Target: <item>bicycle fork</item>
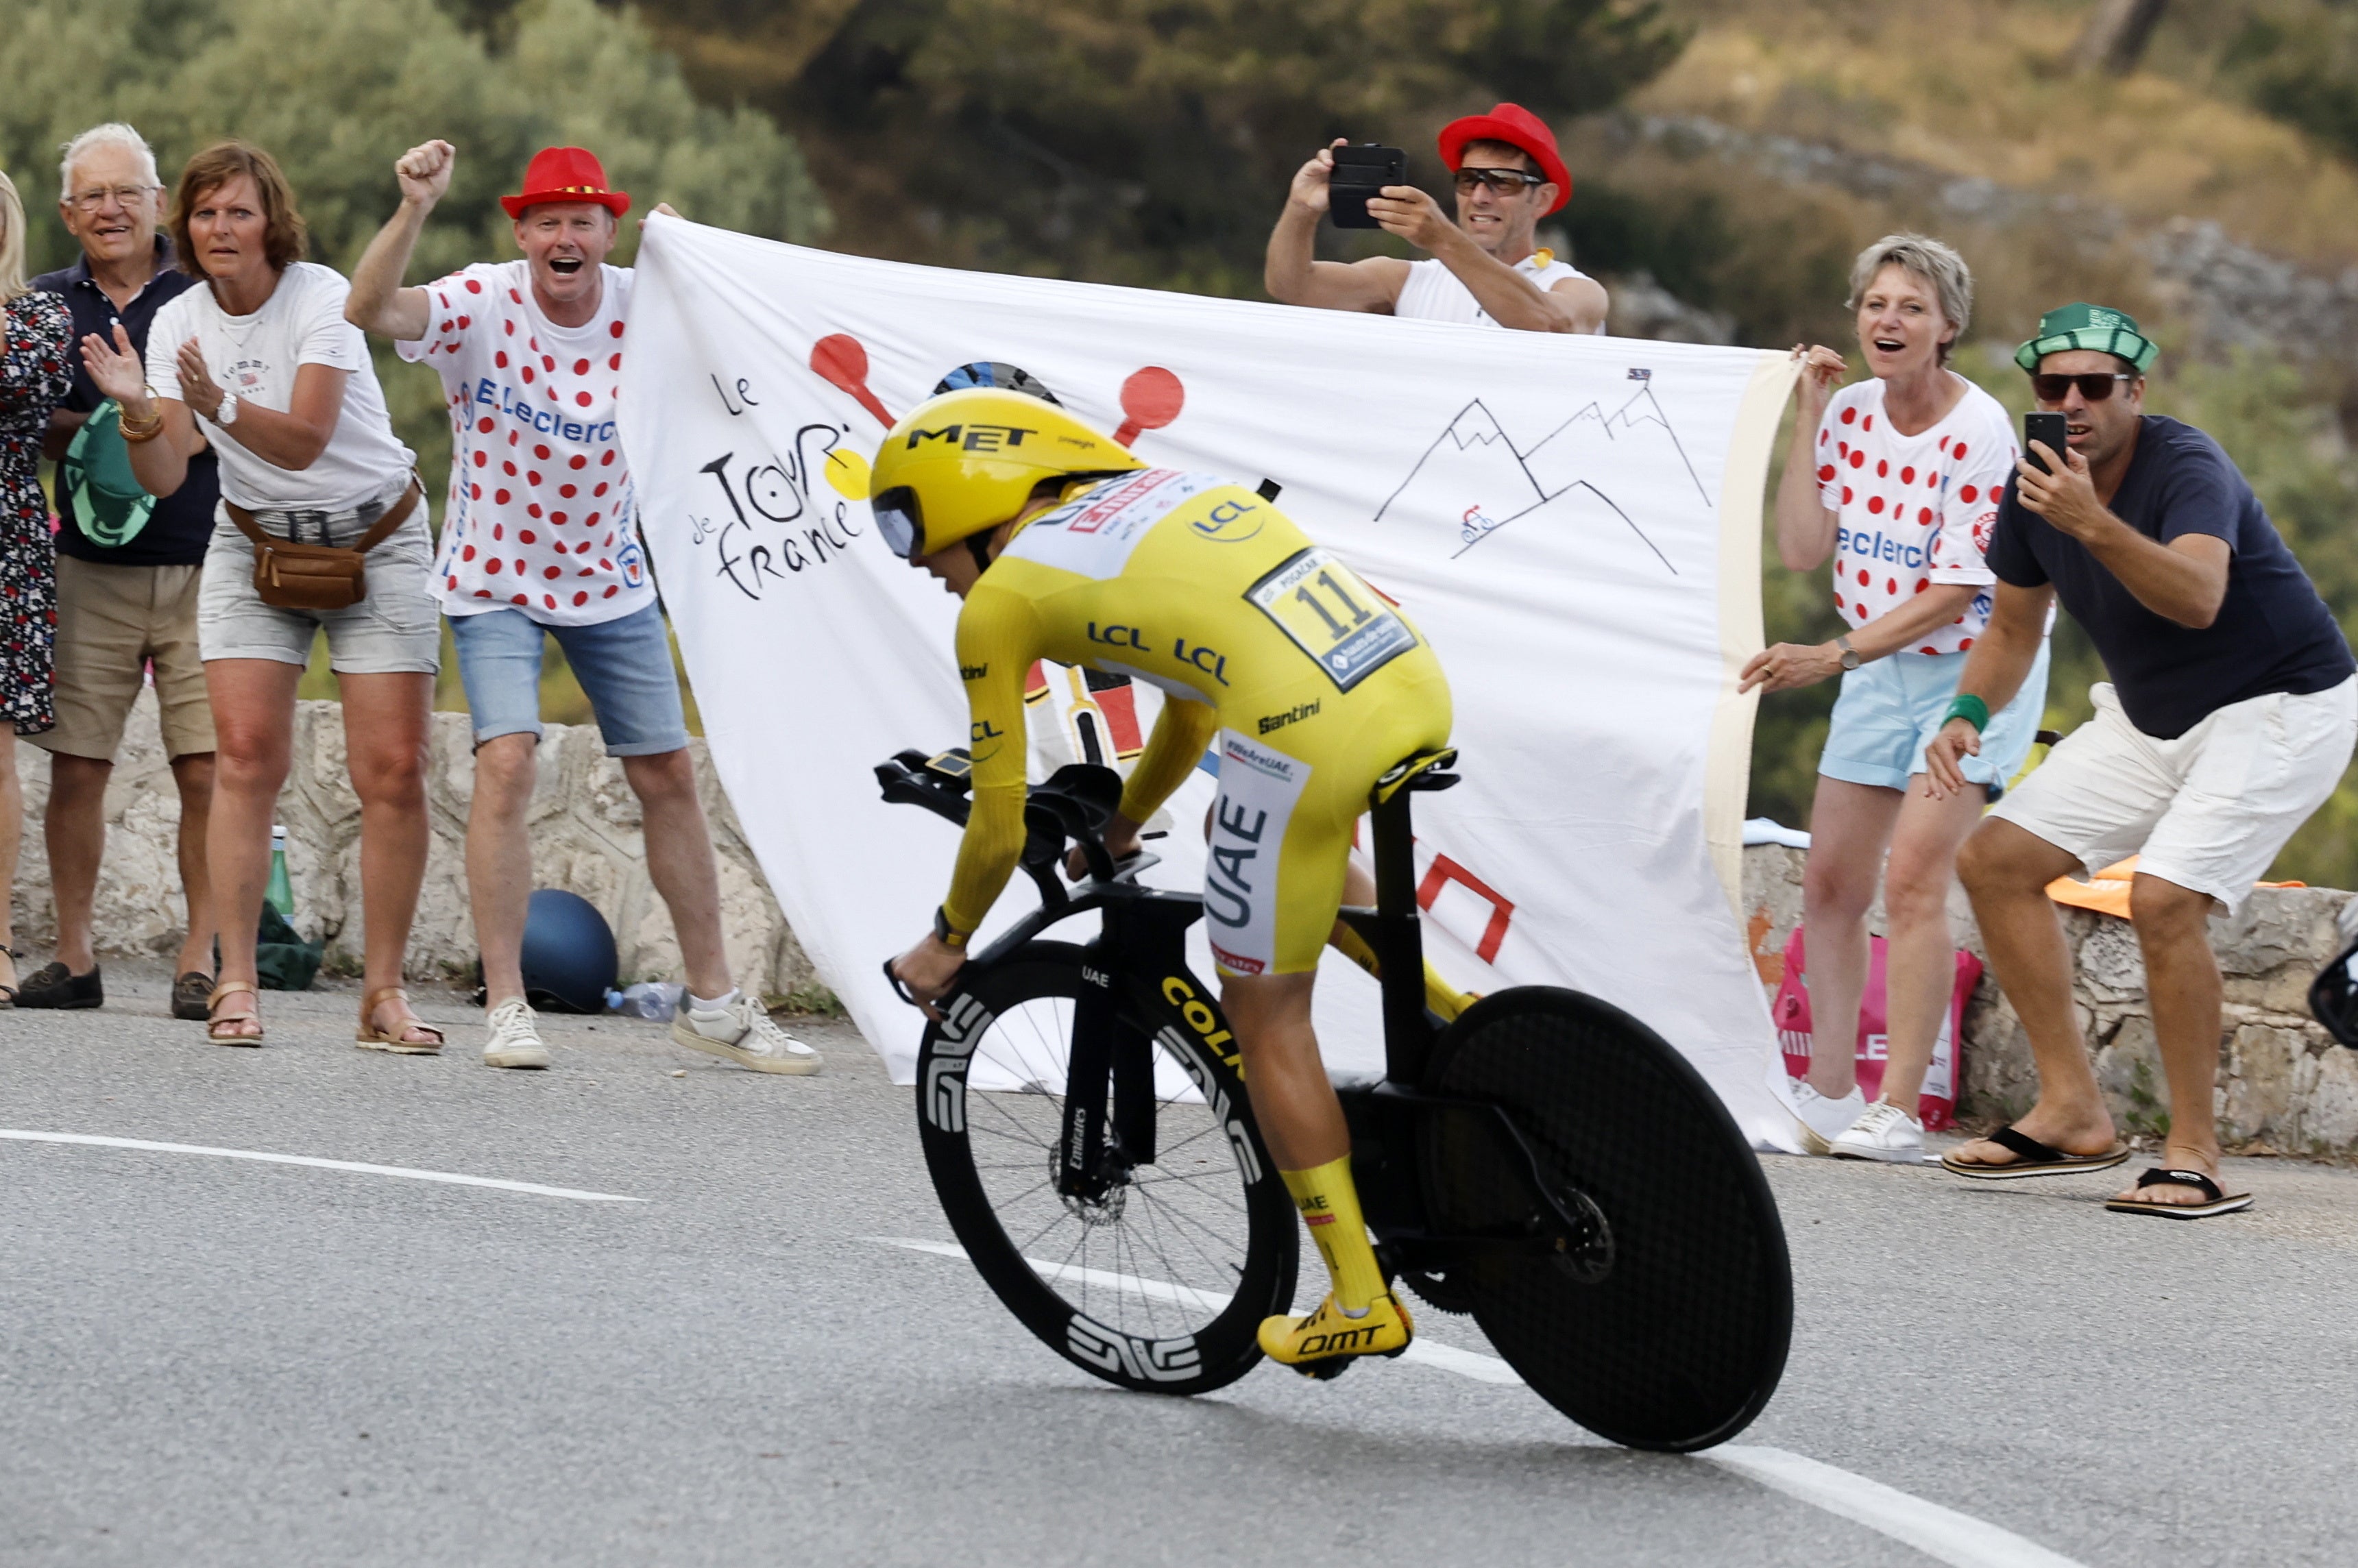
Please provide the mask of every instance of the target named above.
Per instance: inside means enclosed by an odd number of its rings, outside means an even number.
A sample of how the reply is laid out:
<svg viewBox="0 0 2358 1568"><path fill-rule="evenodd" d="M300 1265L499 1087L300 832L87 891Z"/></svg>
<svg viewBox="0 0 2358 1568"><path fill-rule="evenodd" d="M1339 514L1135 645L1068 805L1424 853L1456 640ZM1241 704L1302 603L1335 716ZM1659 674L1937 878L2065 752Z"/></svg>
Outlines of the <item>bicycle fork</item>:
<svg viewBox="0 0 2358 1568"><path fill-rule="evenodd" d="M1094 1202L1127 1179L1130 1172L1156 1159L1152 1046L1149 1036L1124 1015L1114 977L1123 972L1121 922L1109 910L1104 933L1086 949L1082 971L1084 989L1076 1006L1057 1163L1056 1190L1065 1198Z"/></svg>

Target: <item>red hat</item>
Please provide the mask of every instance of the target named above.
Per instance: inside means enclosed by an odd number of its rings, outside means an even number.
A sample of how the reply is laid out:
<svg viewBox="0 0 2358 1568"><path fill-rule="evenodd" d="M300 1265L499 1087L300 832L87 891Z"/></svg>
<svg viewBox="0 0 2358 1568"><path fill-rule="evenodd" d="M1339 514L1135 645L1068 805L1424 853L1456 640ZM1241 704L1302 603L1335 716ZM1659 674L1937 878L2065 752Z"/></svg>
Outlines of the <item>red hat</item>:
<svg viewBox="0 0 2358 1568"><path fill-rule="evenodd" d="M628 211L632 200L626 192L608 190L605 173L598 158L584 148L547 147L535 154L527 167L522 194L501 197L501 204L512 219L520 218L525 209L536 203L557 201L587 201L603 205L618 216Z"/></svg>
<svg viewBox="0 0 2358 1568"><path fill-rule="evenodd" d="M1464 146L1474 140L1499 141L1523 150L1539 164L1541 174L1559 189L1559 197L1549 213L1561 210L1568 201L1573 189L1573 181L1562 159L1554 135L1541 120L1517 103L1499 103L1487 114L1465 116L1444 126L1437 138L1439 154L1446 167L1454 172L1460 167Z"/></svg>

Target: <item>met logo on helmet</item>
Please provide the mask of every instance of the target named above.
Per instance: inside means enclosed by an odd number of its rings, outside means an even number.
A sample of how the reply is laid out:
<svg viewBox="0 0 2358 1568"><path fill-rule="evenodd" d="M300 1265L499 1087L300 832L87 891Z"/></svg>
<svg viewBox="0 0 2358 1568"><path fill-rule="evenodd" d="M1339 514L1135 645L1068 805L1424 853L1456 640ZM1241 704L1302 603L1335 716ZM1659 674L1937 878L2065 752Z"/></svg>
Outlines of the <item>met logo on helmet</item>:
<svg viewBox="0 0 2358 1568"><path fill-rule="evenodd" d="M922 441L943 441L966 451L993 451L1022 447L1024 437L1039 434L1037 428L1000 425L960 423L932 430L917 428L912 430L907 438L906 449L914 451Z"/></svg>

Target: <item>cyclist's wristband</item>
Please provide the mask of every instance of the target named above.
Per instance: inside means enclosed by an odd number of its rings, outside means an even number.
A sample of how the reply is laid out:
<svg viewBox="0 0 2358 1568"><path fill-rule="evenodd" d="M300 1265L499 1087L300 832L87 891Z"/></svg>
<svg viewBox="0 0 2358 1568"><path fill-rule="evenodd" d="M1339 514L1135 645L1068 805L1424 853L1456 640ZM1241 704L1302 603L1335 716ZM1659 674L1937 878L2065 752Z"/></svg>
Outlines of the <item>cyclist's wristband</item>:
<svg viewBox="0 0 2358 1568"><path fill-rule="evenodd" d="M1973 725L1977 731L1987 731L1991 712L1983 697L1967 694L1960 694L1952 699L1943 719L1943 723L1952 719L1963 719Z"/></svg>
<svg viewBox="0 0 2358 1568"><path fill-rule="evenodd" d="M950 925L945 906L937 906L934 918L933 930L937 940L953 948L963 949L968 941L969 934L956 931Z"/></svg>

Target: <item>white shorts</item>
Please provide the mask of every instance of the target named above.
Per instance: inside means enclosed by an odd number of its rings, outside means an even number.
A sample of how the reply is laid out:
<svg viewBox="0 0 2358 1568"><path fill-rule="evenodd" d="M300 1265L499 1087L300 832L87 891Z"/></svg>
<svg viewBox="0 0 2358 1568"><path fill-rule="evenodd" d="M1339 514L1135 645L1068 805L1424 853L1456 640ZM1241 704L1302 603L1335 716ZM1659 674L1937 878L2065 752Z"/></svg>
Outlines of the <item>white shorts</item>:
<svg viewBox="0 0 2358 1568"><path fill-rule="evenodd" d="M1988 815L2005 819L2079 858L2090 873L2132 854L2139 855L2138 871L2211 896L2233 914L2294 833L2337 788L2358 741L2358 676L2327 691L2309 695L2269 694L2219 708L2174 741L2147 737L2128 721L2109 682L2092 687L2095 716L2060 742L2045 762L2000 801Z"/></svg>

